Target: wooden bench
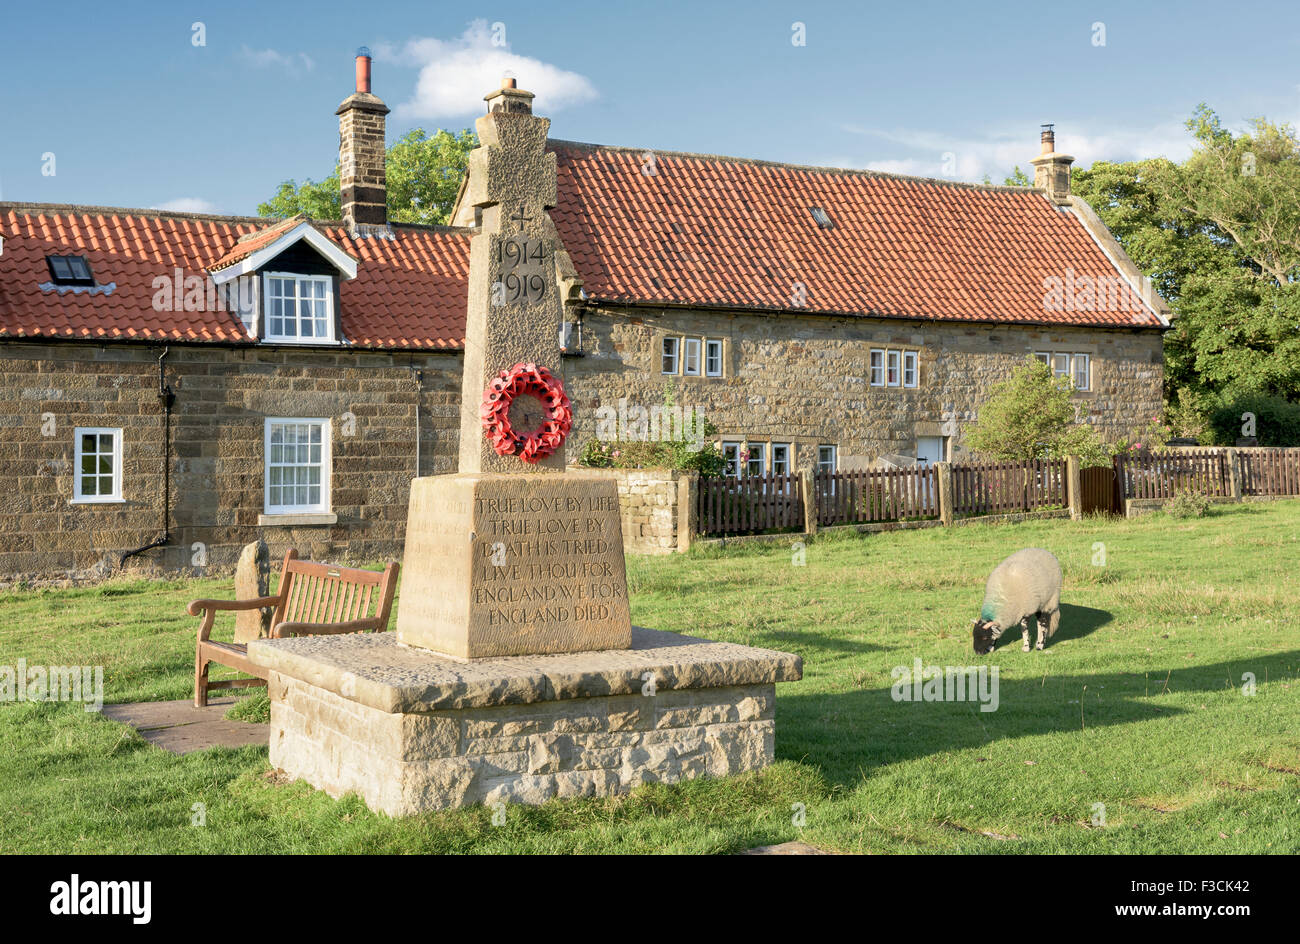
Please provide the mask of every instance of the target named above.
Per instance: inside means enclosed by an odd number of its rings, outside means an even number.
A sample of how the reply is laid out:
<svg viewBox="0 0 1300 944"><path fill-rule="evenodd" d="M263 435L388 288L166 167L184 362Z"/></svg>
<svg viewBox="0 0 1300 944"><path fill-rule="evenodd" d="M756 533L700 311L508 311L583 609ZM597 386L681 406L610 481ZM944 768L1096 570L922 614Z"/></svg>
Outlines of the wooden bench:
<svg viewBox="0 0 1300 944"><path fill-rule="evenodd" d="M194 705L206 707L209 690L262 686L267 685L264 670L249 661L246 644L210 640L210 636L216 612L274 607L270 628L271 638L370 631L381 632L387 630L400 564L389 561L382 573L299 560L296 549L289 549L285 555L277 595L237 601L198 599L187 605L191 616L205 615L197 636ZM210 661L227 666L254 677L209 682L207 673Z"/></svg>

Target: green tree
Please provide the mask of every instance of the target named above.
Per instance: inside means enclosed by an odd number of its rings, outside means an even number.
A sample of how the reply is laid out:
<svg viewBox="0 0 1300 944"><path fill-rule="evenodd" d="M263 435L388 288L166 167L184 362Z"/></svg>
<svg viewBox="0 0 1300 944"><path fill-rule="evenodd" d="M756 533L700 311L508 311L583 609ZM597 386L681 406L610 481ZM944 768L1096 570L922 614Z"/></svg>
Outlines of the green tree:
<svg viewBox="0 0 1300 944"><path fill-rule="evenodd" d="M1195 152L1181 165L1162 159L1116 164L1101 161L1072 175L1072 190L1090 203L1140 269L1149 276L1176 316L1165 343L1167 401L1189 421L1188 404L1196 404L1203 418L1216 402L1249 394L1300 398L1300 212L1300 145L1292 128L1256 118L1245 133L1233 135L1208 106L1200 105L1186 125L1196 140Z"/></svg>
<svg viewBox="0 0 1300 944"><path fill-rule="evenodd" d="M455 134L441 129L431 136L417 127L386 149L386 168L388 216L394 222L446 224L471 152L477 145L476 135L467 129ZM308 179L300 185L293 180L282 181L274 197L258 206L258 215L281 218L303 213L315 219L337 220L341 217L339 172L337 164L334 173L319 182Z"/></svg>
<svg viewBox="0 0 1300 944"><path fill-rule="evenodd" d="M981 407L976 422L966 429L966 443L976 452L991 459L1022 462L1034 459L1059 459L1071 455L1083 456L1086 464L1107 461L1109 453L1092 427L1078 421L1078 412L1069 378L1055 377L1049 367L1038 359L1031 356L1014 369L1010 378L995 385L990 396Z"/></svg>
<svg viewBox="0 0 1300 944"><path fill-rule="evenodd" d="M319 183L307 178L300 186L292 179L281 182L274 196L269 200L258 205L257 214L264 217L285 218L304 213L313 219L326 220L338 220L341 216L339 171L336 164L335 171Z"/></svg>

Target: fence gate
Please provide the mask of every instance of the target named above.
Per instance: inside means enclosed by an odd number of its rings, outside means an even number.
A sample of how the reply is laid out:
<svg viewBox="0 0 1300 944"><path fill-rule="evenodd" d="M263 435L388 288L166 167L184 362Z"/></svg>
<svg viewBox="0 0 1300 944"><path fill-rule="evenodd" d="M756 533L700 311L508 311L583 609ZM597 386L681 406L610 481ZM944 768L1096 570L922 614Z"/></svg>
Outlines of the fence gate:
<svg viewBox="0 0 1300 944"><path fill-rule="evenodd" d="M1099 513L1118 514L1122 511L1115 469L1111 466L1084 468L1080 470L1080 501L1082 514Z"/></svg>

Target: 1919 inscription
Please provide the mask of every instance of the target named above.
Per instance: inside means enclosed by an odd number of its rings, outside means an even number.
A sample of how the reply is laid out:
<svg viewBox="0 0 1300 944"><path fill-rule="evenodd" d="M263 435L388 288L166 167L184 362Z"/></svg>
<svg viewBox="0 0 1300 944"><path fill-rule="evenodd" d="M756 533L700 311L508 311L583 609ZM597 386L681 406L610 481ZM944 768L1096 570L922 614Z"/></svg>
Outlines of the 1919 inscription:
<svg viewBox="0 0 1300 944"><path fill-rule="evenodd" d="M504 303L538 304L544 299L546 290L545 265L545 252L542 240L523 236L512 236L501 239L497 244L497 261L499 268L499 282Z"/></svg>

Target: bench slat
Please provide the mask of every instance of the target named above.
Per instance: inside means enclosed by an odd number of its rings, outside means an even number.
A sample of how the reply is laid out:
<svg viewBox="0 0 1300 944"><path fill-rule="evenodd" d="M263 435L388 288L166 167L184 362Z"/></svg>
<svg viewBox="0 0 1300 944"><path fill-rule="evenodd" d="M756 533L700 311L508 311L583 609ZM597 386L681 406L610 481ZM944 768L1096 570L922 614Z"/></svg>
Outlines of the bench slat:
<svg viewBox="0 0 1300 944"><path fill-rule="evenodd" d="M388 628L400 565L392 561L380 572L349 568L298 559L296 549L289 549L285 555L272 621L272 630L286 623L304 624L293 628L305 634L315 626L320 630L343 623L362 623L358 629L383 632ZM262 670L247 658L247 646L207 639L215 613L205 609L196 649L195 686L195 704L201 707L207 704L208 691L215 688L244 687L265 684ZM208 681L208 666L212 661L222 664L255 677L217 682Z"/></svg>

